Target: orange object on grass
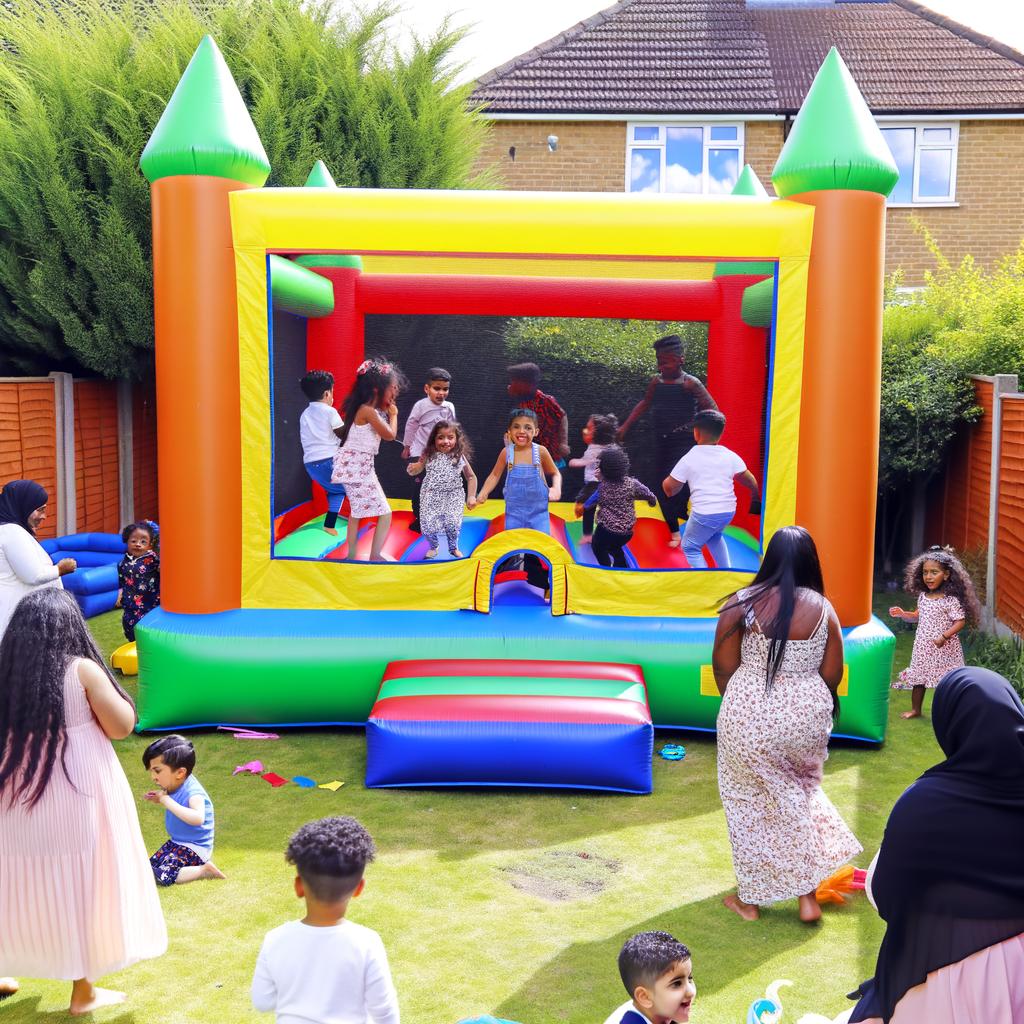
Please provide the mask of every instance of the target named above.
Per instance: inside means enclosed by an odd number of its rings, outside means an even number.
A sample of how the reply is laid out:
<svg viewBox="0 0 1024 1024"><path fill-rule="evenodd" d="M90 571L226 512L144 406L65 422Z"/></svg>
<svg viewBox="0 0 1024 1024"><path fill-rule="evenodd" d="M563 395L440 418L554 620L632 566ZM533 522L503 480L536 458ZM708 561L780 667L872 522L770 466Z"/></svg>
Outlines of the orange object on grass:
<svg viewBox="0 0 1024 1024"><path fill-rule="evenodd" d="M839 869L826 879L820 883L816 891L816 898L819 903L830 903L843 904L847 895L865 888L866 871L855 868L851 865L846 865Z"/></svg>

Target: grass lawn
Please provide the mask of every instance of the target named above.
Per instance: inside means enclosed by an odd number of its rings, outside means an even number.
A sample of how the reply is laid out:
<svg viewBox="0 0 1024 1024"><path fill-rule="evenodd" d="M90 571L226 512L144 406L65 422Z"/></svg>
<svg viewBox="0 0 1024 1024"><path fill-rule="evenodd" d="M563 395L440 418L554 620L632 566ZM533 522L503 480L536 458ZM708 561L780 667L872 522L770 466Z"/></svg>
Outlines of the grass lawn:
<svg viewBox="0 0 1024 1024"><path fill-rule="evenodd" d="M284 731L279 741L240 741L212 730L196 734L197 775L214 799L217 822L216 861L229 880L172 887L160 893L171 936L168 954L102 980L129 993L128 1004L95 1015L98 1021L123 1024L230 1024L271 1019L251 1010L247 988L264 931L302 913L281 853L291 832L307 820L331 814L353 814L369 828L380 850L364 895L352 904L351 917L381 932L388 951L406 1024L453 1024L462 1017L489 1012L525 1024L598 1024L625 998L615 965L620 944L634 931L667 929L692 947L698 992L694 1020L711 1024L741 1023L751 1001L774 979L789 978L795 985L783 993L787 1023L812 1010L831 1017L850 1005L844 995L870 974L883 927L861 894L845 907L827 907L820 927L799 924L795 903L768 910L752 925L723 909L720 900L733 884L725 821L717 793L714 737L662 732L655 745L683 740L688 754L680 763L654 758L655 793L645 798L581 793L365 790L365 746L361 729ZM826 790L866 847L858 863L865 868L877 847L888 812L908 782L941 757L928 720L899 721L910 694L895 694L888 741L881 749L838 743L826 767ZM69 984L22 979L22 992L0 1005L1 1024L65 1020ZM140 800L149 783L139 759L148 739L135 736L115 745L138 800L145 841L152 851L165 839L162 811ZM233 767L254 758L283 776L345 781L337 792L288 786L276 790L252 775L231 776ZM104 653L121 643L119 614L113 612L90 621ZM897 670L908 662L912 633L898 633Z"/></svg>

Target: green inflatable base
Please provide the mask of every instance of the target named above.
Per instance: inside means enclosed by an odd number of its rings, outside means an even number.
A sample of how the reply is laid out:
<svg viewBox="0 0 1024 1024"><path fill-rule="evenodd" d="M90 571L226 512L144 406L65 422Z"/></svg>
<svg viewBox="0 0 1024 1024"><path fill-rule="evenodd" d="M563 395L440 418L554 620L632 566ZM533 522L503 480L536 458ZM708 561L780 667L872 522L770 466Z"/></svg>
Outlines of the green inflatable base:
<svg viewBox="0 0 1024 1024"><path fill-rule="evenodd" d="M386 664L400 660L468 658L527 658L638 664L643 668L653 720L660 727L714 730L720 700L709 672L715 620L574 615L553 617L545 606L496 606L488 616L474 612L369 612L274 610L238 610L209 615L179 615L156 609L138 626L140 731L219 725L289 725L364 724L378 692ZM848 678L834 735L881 743L886 729L894 636L876 617L864 625L844 630Z"/></svg>

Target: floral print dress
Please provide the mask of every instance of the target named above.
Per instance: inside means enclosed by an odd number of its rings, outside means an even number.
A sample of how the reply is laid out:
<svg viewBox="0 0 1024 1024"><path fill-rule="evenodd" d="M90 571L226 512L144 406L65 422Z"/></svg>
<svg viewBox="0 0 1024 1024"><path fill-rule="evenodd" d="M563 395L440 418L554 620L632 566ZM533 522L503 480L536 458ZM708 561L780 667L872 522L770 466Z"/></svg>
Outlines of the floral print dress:
<svg viewBox="0 0 1024 1024"><path fill-rule="evenodd" d="M729 681L716 722L719 787L728 827L740 900L760 906L814 892L819 883L863 849L820 786L832 723L832 696L819 671L828 636L830 603L812 591L800 590L799 596L822 601L821 617L810 638L788 641L771 689L765 689L770 641L761 631L752 611L748 609L741 649L741 664Z"/></svg>
<svg viewBox="0 0 1024 1024"><path fill-rule="evenodd" d="M955 622L966 618L962 604L955 596L948 595L932 598L919 592L917 605L918 617L917 627L910 664L892 685L894 689L907 690L919 685L933 689L948 671L966 665L959 635L954 635L940 647L935 646L935 640Z"/></svg>
<svg viewBox="0 0 1024 1024"><path fill-rule="evenodd" d="M155 551L151 550L136 558L127 553L118 564L118 576L123 612L122 620L125 637L131 642L135 642L135 627L143 617L160 603L160 559Z"/></svg>

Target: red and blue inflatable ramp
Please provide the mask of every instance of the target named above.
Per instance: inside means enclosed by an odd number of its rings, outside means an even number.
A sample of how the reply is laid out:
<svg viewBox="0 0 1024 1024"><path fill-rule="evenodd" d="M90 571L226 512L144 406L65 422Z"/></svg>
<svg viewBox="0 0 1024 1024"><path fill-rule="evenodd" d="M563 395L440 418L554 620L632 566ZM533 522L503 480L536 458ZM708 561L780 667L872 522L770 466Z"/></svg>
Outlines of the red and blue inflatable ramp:
<svg viewBox="0 0 1024 1024"><path fill-rule="evenodd" d="M485 786L574 788L645 794L652 791L653 728L642 669L636 665L563 661L457 659L392 662L388 665L367 723L367 787Z"/></svg>

